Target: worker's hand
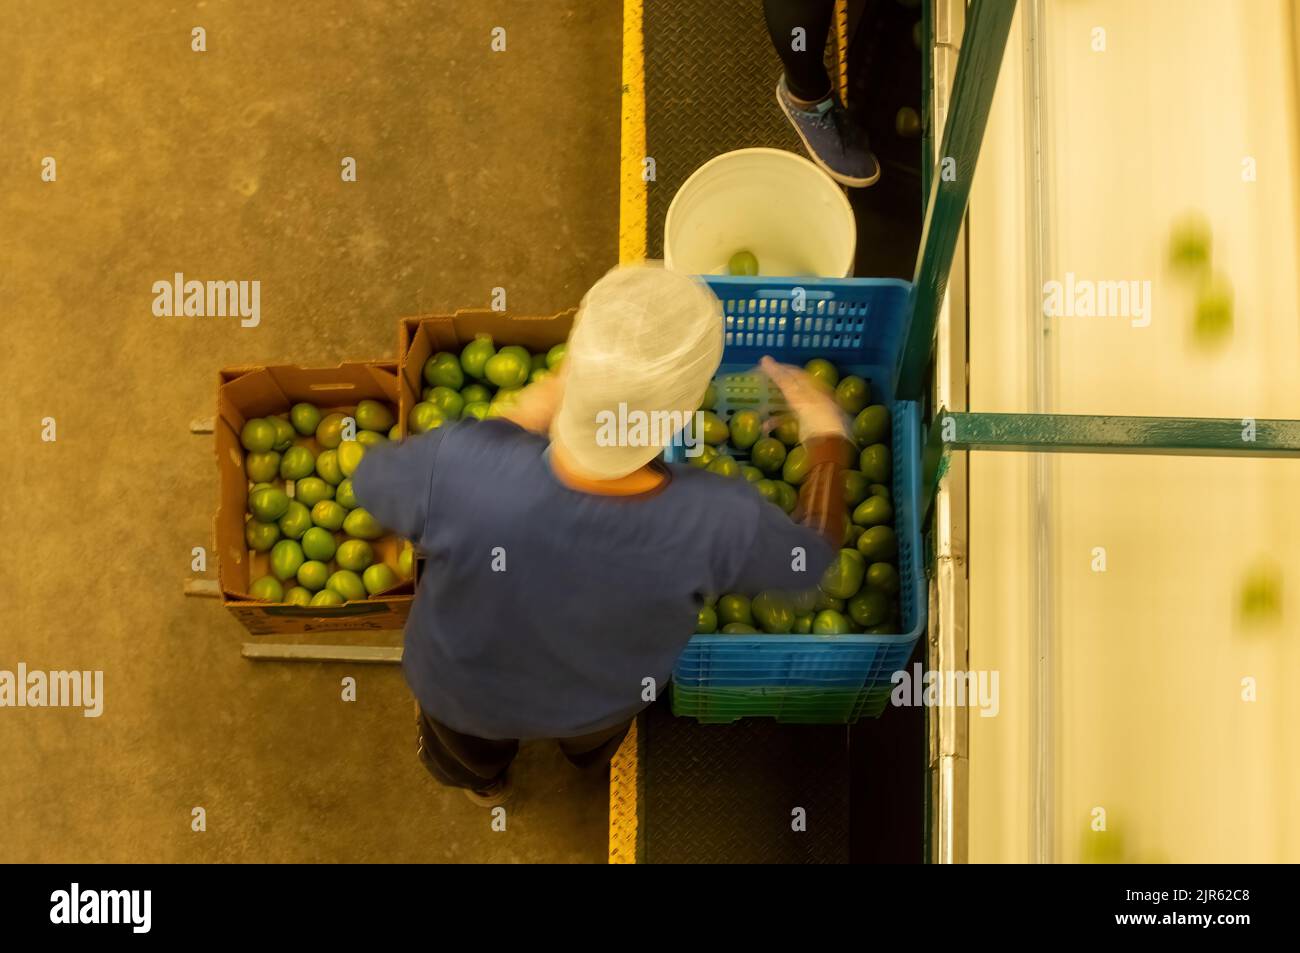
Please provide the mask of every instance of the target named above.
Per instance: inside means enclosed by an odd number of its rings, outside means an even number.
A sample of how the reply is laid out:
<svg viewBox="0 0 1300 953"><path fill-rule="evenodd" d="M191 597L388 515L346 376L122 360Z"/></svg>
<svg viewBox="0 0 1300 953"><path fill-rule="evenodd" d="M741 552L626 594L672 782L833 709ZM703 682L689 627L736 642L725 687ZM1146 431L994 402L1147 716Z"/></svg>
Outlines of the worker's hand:
<svg viewBox="0 0 1300 953"><path fill-rule="evenodd" d="M531 432L544 434L549 431L551 422L557 411L563 394L567 362L562 362L557 370L542 380L524 387L515 402L502 413L502 417Z"/></svg>
<svg viewBox="0 0 1300 953"><path fill-rule="evenodd" d="M817 436L832 435L848 437L849 431L848 422L830 393L824 389L804 370L790 365L780 364L769 356L765 356L760 363L760 367L778 386L799 423L800 440L805 442Z"/></svg>

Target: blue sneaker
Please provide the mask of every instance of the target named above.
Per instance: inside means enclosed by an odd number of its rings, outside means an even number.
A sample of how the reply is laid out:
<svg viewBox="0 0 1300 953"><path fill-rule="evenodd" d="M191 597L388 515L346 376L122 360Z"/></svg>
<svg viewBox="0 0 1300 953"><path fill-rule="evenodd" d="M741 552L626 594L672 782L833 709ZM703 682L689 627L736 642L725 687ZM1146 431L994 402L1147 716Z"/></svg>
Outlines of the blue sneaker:
<svg viewBox="0 0 1300 953"><path fill-rule="evenodd" d="M837 182L849 187L868 187L877 182L881 174L879 162L870 149L866 134L849 116L834 94L811 107L801 107L792 101L782 74L776 89L777 101L801 139L811 159Z"/></svg>

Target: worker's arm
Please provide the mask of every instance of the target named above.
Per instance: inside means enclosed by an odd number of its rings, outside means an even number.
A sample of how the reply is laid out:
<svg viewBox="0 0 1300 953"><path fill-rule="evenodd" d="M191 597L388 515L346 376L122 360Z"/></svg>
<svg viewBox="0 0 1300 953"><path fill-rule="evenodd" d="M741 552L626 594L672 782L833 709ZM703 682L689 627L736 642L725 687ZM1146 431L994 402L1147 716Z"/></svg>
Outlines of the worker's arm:
<svg viewBox="0 0 1300 953"><path fill-rule="evenodd" d="M759 501L753 534L745 547L745 557L727 587L731 591L754 592L766 589L803 590L815 587L842 544L844 528L843 473L854 453L843 414L833 400L804 371L764 358L762 369L777 383L799 422L801 440L810 458L809 474L801 487L798 506L791 517L769 502Z"/></svg>
<svg viewBox="0 0 1300 953"><path fill-rule="evenodd" d="M368 449L352 477L354 492L360 506L369 511L380 524L406 538L418 541L423 534L429 514L433 470L443 438L452 425L407 438L401 441L377 445Z"/></svg>
<svg viewBox="0 0 1300 953"><path fill-rule="evenodd" d="M844 415L832 397L802 369L778 363L768 356L761 361L762 370L777 384L799 423L800 439L810 458L809 473L800 489L798 506L793 514L794 520L816 531L832 550L839 550L844 531L843 472L852 462L854 448L848 436L848 425Z"/></svg>
<svg viewBox="0 0 1300 953"><path fill-rule="evenodd" d="M544 434L548 432L563 395L565 376L565 366L563 362L556 371L542 380L523 388L515 402L502 413L501 417L514 423L524 429L535 433Z"/></svg>

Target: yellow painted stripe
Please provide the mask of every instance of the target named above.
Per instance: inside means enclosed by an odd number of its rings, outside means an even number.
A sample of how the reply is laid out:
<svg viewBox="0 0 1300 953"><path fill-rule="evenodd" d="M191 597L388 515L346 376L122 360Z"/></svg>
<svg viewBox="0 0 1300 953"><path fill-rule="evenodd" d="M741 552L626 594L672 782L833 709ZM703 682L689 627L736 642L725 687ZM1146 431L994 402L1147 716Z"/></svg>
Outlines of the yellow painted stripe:
<svg viewBox="0 0 1300 953"><path fill-rule="evenodd" d="M647 190L643 170L646 151L643 28L643 0L623 0L619 237L619 262L625 263L643 260L646 254L647 208ZM609 796L609 863L614 864L633 864L637 862L638 819L638 730L635 721L611 763Z"/></svg>
<svg viewBox="0 0 1300 953"><path fill-rule="evenodd" d="M848 73L847 55L848 51L848 17L847 0L836 0L835 11L836 42L839 90L841 101L847 105Z"/></svg>
<svg viewBox="0 0 1300 953"><path fill-rule="evenodd" d="M609 827L609 864L637 864L638 816L638 727L635 721L611 763L610 780Z"/></svg>
<svg viewBox="0 0 1300 953"><path fill-rule="evenodd" d="M643 33L643 0L623 0L623 23L619 243L619 260L623 263L643 260L646 254L647 188L642 175L646 150Z"/></svg>

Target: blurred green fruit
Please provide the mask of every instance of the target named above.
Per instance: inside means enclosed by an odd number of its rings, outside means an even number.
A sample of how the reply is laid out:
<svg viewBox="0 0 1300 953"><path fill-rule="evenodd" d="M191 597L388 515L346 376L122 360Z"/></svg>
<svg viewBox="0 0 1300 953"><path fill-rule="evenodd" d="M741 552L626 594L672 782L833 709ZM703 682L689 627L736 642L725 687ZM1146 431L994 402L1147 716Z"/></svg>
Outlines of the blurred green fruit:
<svg viewBox="0 0 1300 953"><path fill-rule="evenodd" d="M474 383L464 387L460 392L464 405L476 402L490 402L492 395L491 391L486 387L481 384Z"/></svg>
<svg viewBox="0 0 1300 953"><path fill-rule="evenodd" d="M277 487L269 487L254 491L249 497L249 510L255 518L265 523L273 523L287 512L290 500L284 490Z"/></svg>
<svg viewBox="0 0 1300 953"><path fill-rule="evenodd" d="M365 446L356 441L348 441L341 444L336 452L338 466L343 478L351 477L355 472L366 452Z"/></svg>
<svg viewBox="0 0 1300 953"><path fill-rule="evenodd" d="M768 479L762 479L755 484L758 491L765 500L774 504L780 505L780 494L778 490L776 481Z"/></svg>
<svg viewBox="0 0 1300 953"><path fill-rule="evenodd" d="M444 386L437 386L432 389L426 401L432 404L440 410L447 421L454 421L460 419L465 403L464 399L459 392Z"/></svg>
<svg viewBox="0 0 1300 953"><path fill-rule="evenodd" d="M355 414L355 420L358 427L366 431L383 432L388 430L395 424L395 417L389 407L378 401L370 399L363 399L358 404Z"/></svg>
<svg viewBox="0 0 1300 953"><path fill-rule="evenodd" d="M276 432L275 440L272 449L277 452L282 453L291 447L295 438L295 431L289 421L278 416L267 417L272 424Z"/></svg>
<svg viewBox="0 0 1300 953"><path fill-rule="evenodd" d="M310 514L310 509L299 500L295 499L290 501L289 506L284 515L280 517L278 524L281 534L288 539L298 540L313 525Z"/></svg>
<svg viewBox="0 0 1300 953"><path fill-rule="evenodd" d="M788 514L793 512L798 503L798 494L794 487L783 481L772 481L775 483L778 496L777 501L778 505Z"/></svg>
<svg viewBox="0 0 1300 953"><path fill-rule="evenodd" d="M899 592L900 586L900 578L897 570L890 562L875 562L868 566L866 574L866 585L872 588L877 589L888 594L895 594Z"/></svg>
<svg viewBox="0 0 1300 953"><path fill-rule="evenodd" d="M892 495L890 489L887 485L879 483L871 483L868 488L868 496L881 496L892 502Z"/></svg>
<svg viewBox="0 0 1300 953"><path fill-rule="evenodd" d="M728 424L731 442L737 449L744 450L750 449L762 435L762 419L757 412L750 410L741 410L732 415Z"/></svg>
<svg viewBox="0 0 1300 953"><path fill-rule="evenodd" d="M1188 213L1175 222L1171 232L1169 247L1169 258L1171 266L1178 271L1190 274L1202 273L1208 269L1211 257L1212 231L1208 221L1201 213Z"/></svg>
<svg viewBox="0 0 1300 953"><path fill-rule="evenodd" d="M313 476L298 480L295 484L295 498L306 506L311 507L321 500L334 498L335 490L333 486L318 477Z"/></svg>
<svg viewBox="0 0 1300 953"><path fill-rule="evenodd" d="M703 425L701 435L706 444L717 445L724 443L728 439L729 433L728 425L715 413L711 411L702 411Z"/></svg>
<svg viewBox="0 0 1300 953"><path fill-rule="evenodd" d="M752 625L754 621L751 610L750 598L741 594L729 593L720 597L717 604L717 613L718 621L724 625L732 623L742 623L748 625Z"/></svg>
<svg viewBox="0 0 1300 953"><path fill-rule="evenodd" d="M325 450L316 458L315 467L318 476L335 487L340 483L344 476L339 463L338 450Z"/></svg>
<svg viewBox="0 0 1300 953"><path fill-rule="evenodd" d="M293 405L290 412L290 420L292 425L297 432L304 436L314 435L321 421L321 413L315 405L305 402L301 402Z"/></svg>
<svg viewBox="0 0 1300 953"><path fill-rule="evenodd" d="M257 552L268 552L280 537L280 529L276 523L268 523L253 519L246 521L245 530L245 538L250 549Z"/></svg>
<svg viewBox="0 0 1300 953"><path fill-rule="evenodd" d="M398 571L403 579L410 579L413 575L415 556L414 548L408 540L403 547L398 558Z"/></svg>
<svg viewBox="0 0 1300 953"><path fill-rule="evenodd" d="M408 427L412 433L418 434L427 432L442 426L446 419L440 410L430 402L419 402L411 409L408 420Z"/></svg>
<svg viewBox="0 0 1300 953"><path fill-rule="evenodd" d="M717 401L717 390L716 383L711 381L706 388L698 409L708 410L712 410L716 407Z"/></svg>
<svg viewBox="0 0 1300 953"><path fill-rule="evenodd" d="M393 587L398 583L398 578L391 568L383 563L376 563L366 568L362 576L362 582L368 594L374 595Z"/></svg>
<svg viewBox="0 0 1300 953"><path fill-rule="evenodd" d="M858 539L857 548L867 560L873 563L895 559L897 555L897 542L894 530L890 526L877 524L866 528Z"/></svg>
<svg viewBox="0 0 1300 953"><path fill-rule="evenodd" d="M844 470L842 476L844 488L844 502L847 507L851 508L855 507L869 495L869 481L861 472L853 470Z"/></svg>
<svg viewBox="0 0 1300 953"><path fill-rule="evenodd" d="M486 418L490 407L489 403L484 401L475 401L464 405L462 412L462 419L467 419L482 420Z"/></svg>
<svg viewBox="0 0 1300 953"><path fill-rule="evenodd" d="M847 514L844 523L844 530L842 540L842 548L855 548L858 540L864 532L864 528L853 523Z"/></svg>
<svg viewBox="0 0 1300 953"><path fill-rule="evenodd" d="M787 455L786 446L780 441L771 437L762 437L752 445L750 455L752 464L766 473L771 474L780 473Z"/></svg>
<svg viewBox="0 0 1300 953"><path fill-rule="evenodd" d="M298 542L287 539L282 539L272 548L269 561L273 573L278 580L285 580L295 577L298 570L304 561L304 554Z"/></svg>
<svg viewBox="0 0 1300 953"><path fill-rule="evenodd" d="M268 575L260 577L250 585L250 594L255 600L276 603L282 602L284 595L284 591L281 582L273 576Z"/></svg>
<svg viewBox="0 0 1300 953"><path fill-rule="evenodd" d="M829 393L833 392L839 382L840 376L837 368L830 361L820 358L814 358L807 362L804 369L809 375Z"/></svg>
<svg viewBox="0 0 1300 953"><path fill-rule="evenodd" d="M349 539L339 545L335 555L335 560L340 568L358 572L363 571L374 562L374 556L373 549L369 543L360 539Z"/></svg>
<svg viewBox="0 0 1300 953"><path fill-rule="evenodd" d="M888 499L880 496L870 496L854 509L852 519L857 524L866 527L872 527L889 523L893 517L893 509Z"/></svg>
<svg viewBox="0 0 1300 953"><path fill-rule="evenodd" d="M814 618L812 615L800 615L796 616L794 624L791 630L792 634L810 634Z"/></svg>
<svg viewBox="0 0 1300 953"><path fill-rule="evenodd" d="M395 425L390 430L388 434L388 439L393 442L400 441L403 436L399 425Z"/></svg>
<svg viewBox="0 0 1300 953"><path fill-rule="evenodd" d="M540 368L534 368L530 373L528 380L529 385L543 381L552 375L552 372L544 367Z"/></svg>
<svg viewBox="0 0 1300 953"><path fill-rule="evenodd" d="M862 446L878 443L888 442L890 427L890 418L888 410L884 405L877 404L866 407L855 418L852 425L852 434L855 441Z"/></svg>
<svg viewBox="0 0 1300 953"><path fill-rule="evenodd" d="M764 591L755 596L751 602L751 614L759 626L766 632L772 634L785 634L790 632L794 625L795 615L793 604L788 597L778 592Z"/></svg>
<svg viewBox="0 0 1300 953"><path fill-rule="evenodd" d="M344 604L345 600L337 593L328 589L322 589L312 597L309 605L314 606L340 606Z"/></svg>
<svg viewBox="0 0 1300 953"><path fill-rule="evenodd" d="M739 478L741 474L740 465L732 458L720 452L707 466L708 471L729 478Z"/></svg>
<svg viewBox="0 0 1300 953"><path fill-rule="evenodd" d="M721 632L724 634L760 634L759 630L751 625L743 623L728 623L722 627Z"/></svg>
<svg viewBox="0 0 1300 953"><path fill-rule="evenodd" d="M567 352L567 343L559 343L548 350L546 357L546 363L548 368L555 369L563 360Z"/></svg>
<svg viewBox="0 0 1300 953"><path fill-rule="evenodd" d="M753 483L757 483L766 479L763 471L756 467L748 464L742 464L741 469L742 475L746 482Z"/></svg>
<svg viewBox="0 0 1300 953"><path fill-rule="evenodd" d="M1194 332L1196 343L1202 346L1219 346L1232 336L1234 322L1233 285L1225 278L1217 275L1198 290L1195 307Z"/></svg>
<svg viewBox="0 0 1300 953"><path fill-rule="evenodd" d="M801 444L789 450L782 468L782 479L793 486L801 485L808 476L811 465L811 459L805 446Z"/></svg>
<svg viewBox="0 0 1300 953"><path fill-rule="evenodd" d="M337 487L335 495L335 499L339 505L347 509L354 509L358 504L356 499L352 481L350 478L345 478Z"/></svg>
<svg viewBox="0 0 1300 953"><path fill-rule="evenodd" d="M245 450L255 453L263 453L271 451L276 441L276 429L270 421L264 418L254 418L247 421L241 430L240 439Z"/></svg>
<svg viewBox="0 0 1300 953"><path fill-rule="evenodd" d="M324 561L310 560L301 565L297 573L297 581L303 587L312 592L323 589L326 584L330 572Z"/></svg>
<svg viewBox="0 0 1300 953"><path fill-rule="evenodd" d="M295 446L286 451L279 461L279 474L282 478L295 481L311 475L315 468L315 458L310 449L303 446Z"/></svg>
<svg viewBox="0 0 1300 953"><path fill-rule="evenodd" d="M341 528L347 515L348 511L335 500L322 500L313 506L311 512L312 522L318 527L331 531L336 531ZM314 555L313 558L323 558Z"/></svg>
<svg viewBox="0 0 1300 953"><path fill-rule="evenodd" d="M850 633L852 628L847 618L838 611L829 609L818 612L813 621L812 628L813 634L826 635L837 635Z"/></svg>
<svg viewBox="0 0 1300 953"><path fill-rule="evenodd" d="M706 605L699 608L697 615L697 620L695 630L695 634L705 634L716 633L718 626L718 621L717 614L714 608Z"/></svg>
<svg viewBox="0 0 1300 953"><path fill-rule="evenodd" d="M300 542L304 554L308 560L326 562L334 557L336 549L336 542L333 533L326 529L316 526L305 532Z"/></svg>
<svg viewBox="0 0 1300 953"><path fill-rule="evenodd" d="M315 433L316 442L326 450L336 449L342 441L344 424L347 418L343 413L332 413L322 419Z"/></svg>
<svg viewBox="0 0 1300 953"><path fill-rule="evenodd" d="M839 551L835 559L825 571L820 581L820 587L822 591L833 598L848 599L857 594L863 583L866 567L864 557L855 549L844 548Z"/></svg>
<svg viewBox="0 0 1300 953"><path fill-rule="evenodd" d="M335 592L346 601L364 600L368 595L361 579L356 573L349 570L339 570L330 575L326 584L326 588Z"/></svg>
<svg viewBox="0 0 1300 953"><path fill-rule="evenodd" d="M358 507L348 512L342 526L344 532L350 536L366 540L372 540L377 539L384 535L383 530L374 518L366 509Z"/></svg>
<svg viewBox="0 0 1300 953"><path fill-rule="evenodd" d="M827 594L818 589L815 606L815 610L819 611L824 610L831 610L842 613L845 609L846 600L834 597Z"/></svg>
<svg viewBox="0 0 1300 953"><path fill-rule="evenodd" d="M842 379L836 387L835 392L835 400L842 410L849 415L856 415L865 409L869 402L870 390L868 383L860 377L851 375Z"/></svg>
<svg viewBox="0 0 1300 953"><path fill-rule="evenodd" d="M797 418L792 414L787 414L780 417L771 434L786 447L793 447L799 443L799 427Z"/></svg>
<svg viewBox="0 0 1300 953"><path fill-rule="evenodd" d="M740 250L730 256L727 266L728 274L734 276L755 276L759 274L759 267L757 257L750 250Z"/></svg>
<svg viewBox="0 0 1300 953"><path fill-rule="evenodd" d="M719 456L719 452L715 447L704 444L699 444L695 449L696 451L694 455L686 455L687 462L692 466L702 468L706 468Z"/></svg>
<svg viewBox="0 0 1300 953"><path fill-rule="evenodd" d="M283 600L286 604L298 606L308 606L312 597L312 592L301 586L294 586L285 592Z"/></svg>
<svg viewBox="0 0 1300 953"><path fill-rule="evenodd" d="M383 434L375 431L365 430L358 431L356 442L367 449L389 442L389 438Z"/></svg>
<svg viewBox="0 0 1300 953"><path fill-rule="evenodd" d="M814 614L818 607L817 601L821 591L815 587L809 589L796 591L789 594L793 609L797 616Z"/></svg>
<svg viewBox="0 0 1300 953"><path fill-rule="evenodd" d="M464 372L471 377L481 379L485 377L485 366L487 362L495 353L495 346L490 335L482 334L466 345L460 354L460 363Z"/></svg>
<svg viewBox="0 0 1300 953"><path fill-rule="evenodd" d="M865 447L861 452L859 459L859 468L870 484L885 484L889 482L892 470L892 463L890 450L885 444L877 443Z"/></svg>
<svg viewBox="0 0 1300 953"><path fill-rule="evenodd" d="M850 616L857 625L864 627L874 626L882 623L888 618L890 610L890 600L884 592L868 588L861 592L848 602L848 612Z"/></svg>
<svg viewBox="0 0 1300 953"><path fill-rule="evenodd" d="M264 451L262 452L249 452L245 458L245 468L248 479L255 483L267 482L274 479L278 476L281 456L277 451Z"/></svg>
<svg viewBox="0 0 1300 953"><path fill-rule="evenodd" d="M484 372L487 379L500 388L519 388L526 384L531 370L531 357L521 358L517 352L504 348L486 361Z"/></svg>
<svg viewBox="0 0 1300 953"><path fill-rule="evenodd" d="M445 387L458 389L464 385L465 373L457 356L449 352L438 352L428 359L423 368L423 377L426 383L433 387Z"/></svg>

